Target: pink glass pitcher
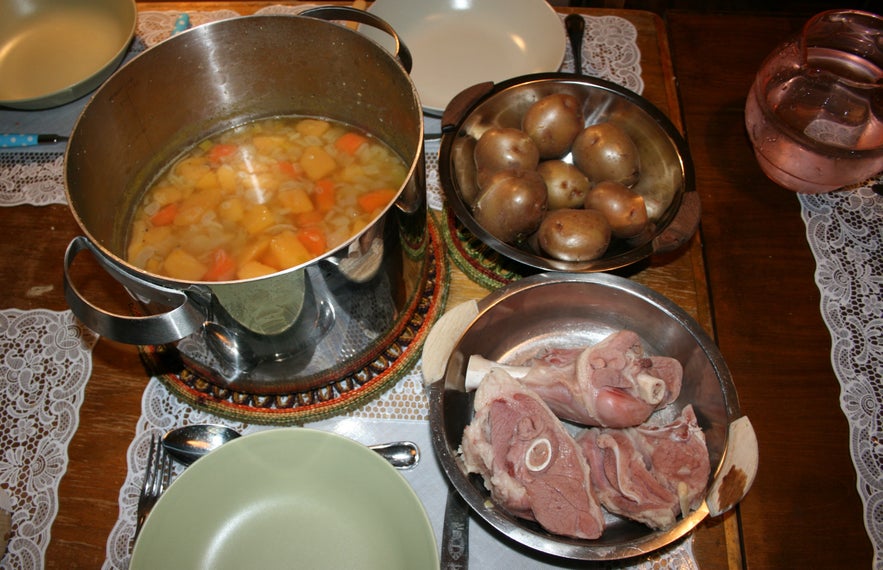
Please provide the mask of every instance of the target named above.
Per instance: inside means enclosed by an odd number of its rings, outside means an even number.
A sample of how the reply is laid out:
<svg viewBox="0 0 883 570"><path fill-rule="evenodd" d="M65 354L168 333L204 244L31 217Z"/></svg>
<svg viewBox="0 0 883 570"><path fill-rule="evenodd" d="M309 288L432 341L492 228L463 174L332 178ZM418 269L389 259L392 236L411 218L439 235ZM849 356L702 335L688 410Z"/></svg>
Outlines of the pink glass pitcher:
<svg viewBox="0 0 883 570"><path fill-rule="evenodd" d="M871 13L852 10L833 10L817 14L806 23L800 34L777 47L764 61L748 94L745 111L745 123L759 164L768 177L785 188L802 193L823 193L864 181L883 170L883 18Z"/></svg>

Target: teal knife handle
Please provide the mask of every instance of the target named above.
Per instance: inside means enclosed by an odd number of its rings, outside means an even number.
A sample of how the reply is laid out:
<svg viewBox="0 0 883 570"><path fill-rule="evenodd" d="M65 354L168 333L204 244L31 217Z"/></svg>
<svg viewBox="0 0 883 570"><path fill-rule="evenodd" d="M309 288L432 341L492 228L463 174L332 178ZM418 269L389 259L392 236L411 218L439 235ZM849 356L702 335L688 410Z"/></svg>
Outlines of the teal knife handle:
<svg viewBox="0 0 883 570"><path fill-rule="evenodd" d="M38 134L0 134L0 148L17 148L22 147L35 146L39 144L38 138Z"/></svg>
<svg viewBox="0 0 883 570"><path fill-rule="evenodd" d="M174 36L181 32L186 30L191 27L191 23L189 15L184 13L177 18L170 36Z"/></svg>

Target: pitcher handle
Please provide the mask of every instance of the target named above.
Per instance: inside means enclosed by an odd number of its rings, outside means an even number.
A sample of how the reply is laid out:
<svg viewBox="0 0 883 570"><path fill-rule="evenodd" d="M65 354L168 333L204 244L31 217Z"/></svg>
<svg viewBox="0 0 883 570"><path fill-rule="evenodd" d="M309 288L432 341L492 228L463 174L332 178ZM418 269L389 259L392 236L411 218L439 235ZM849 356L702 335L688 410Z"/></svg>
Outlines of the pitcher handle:
<svg viewBox="0 0 883 570"><path fill-rule="evenodd" d="M64 286L65 298L74 315L88 327L100 335L121 343L140 345L165 344L179 340L199 330L206 318L183 291L162 287L124 272L84 236L77 236L70 243L64 256ZM120 315L101 309L86 299L73 284L70 274L70 268L77 255L84 250L89 250L104 270L136 296L169 307L169 311L155 315L143 316Z"/></svg>
<svg viewBox="0 0 883 570"><path fill-rule="evenodd" d="M371 26L391 35L395 43L395 50L393 55L397 58L406 72L410 73L412 66L412 55L392 26L381 18L370 12L346 6L321 6L302 11L299 15L330 21L337 20L351 21Z"/></svg>

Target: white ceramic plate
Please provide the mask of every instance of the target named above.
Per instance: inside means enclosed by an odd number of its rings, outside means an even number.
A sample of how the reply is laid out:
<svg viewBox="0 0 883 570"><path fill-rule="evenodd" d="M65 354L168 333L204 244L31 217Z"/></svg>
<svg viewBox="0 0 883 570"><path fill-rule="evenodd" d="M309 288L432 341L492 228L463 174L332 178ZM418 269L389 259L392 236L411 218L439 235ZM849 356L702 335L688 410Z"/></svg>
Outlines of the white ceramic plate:
<svg viewBox="0 0 883 570"><path fill-rule="evenodd" d="M378 0L369 7L369 11L387 21L396 31L412 54L413 64L411 75L420 96L423 107L428 113L440 115L451 99L465 88L487 81L497 82L524 74L557 71L564 59L566 39L563 23L550 5L542 0ZM387 35L367 26L359 26L361 31L391 51L393 44Z"/></svg>
<svg viewBox="0 0 883 570"><path fill-rule="evenodd" d="M180 476L162 496L144 526L133 551L130 570L170 568L180 569L210 568L214 570L254 568L329 568L438 569L438 556L432 527L419 499L403 477L379 455L360 444L339 435L301 428L281 428L251 434L237 439L195 463Z"/></svg>

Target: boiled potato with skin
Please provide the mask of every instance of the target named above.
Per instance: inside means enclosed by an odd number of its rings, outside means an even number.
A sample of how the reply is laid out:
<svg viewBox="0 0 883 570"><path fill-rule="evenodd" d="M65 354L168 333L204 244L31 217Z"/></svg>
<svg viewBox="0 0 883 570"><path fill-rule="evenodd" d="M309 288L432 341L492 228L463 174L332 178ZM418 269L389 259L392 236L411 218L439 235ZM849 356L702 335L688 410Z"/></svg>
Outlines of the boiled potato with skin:
<svg viewBox="0 0 883 570"><path fill-rule="evenodd" d="M547 207L547 196L546 187L542 177L534 170L506 170L495 173L489 180L487 187L480 193L473 206L473 217L488 232L501 241L509 243L517 242L536 230L544 217Z"/></svg>
<svg viewBox="0 0 883 570"><path fill-rule="evenodd" d="M639 234L648 226L648 215L643 197L622 184L611 181L604 181L594 186L586 195L584 204L586 208L594 209L601 212L605 217L610 225L613 236L621 238L630 238Z"/></svg>
<svg viewBox="0 0 883 570"><path fill-rule="evenodd" d="M539 162L539 152L533 140L524 132L519 129L506 127L492 127L483 133L476 143L474 151L474 161L477 172L479 186L484 188L488 180L495 172L518 169L525 170L534 170Z"/></svg>
<svg viewBox="0 0 883 570"><path fill-rule="evenodd" d="M529 107L522 118L522 130L530 136L537 146L541 158L546 159L557 158L565 155L569 150L574 139L584 126L584 118L579 99L573 95L562 93L554 93L540 99Z"/></svg>
<svg viewBox="0 0 883 570"><path fill-rule="evenodd" d="M565 208L578 208L582 206L591 187L589 180L580 170L571 164L557 159L540 162L536 171L543 177L546 185L548 197L548 210L554 210Z"/></svg>
<svg viewBox="0 0 883 570"><path fill-rule="evenodd" d="M622 128L610 122L603 122L586 127L575 138L571 149L573 162L593 183L609 180L628 186L635 185L640 174L640 160L638 150L633 140Z"/></svg>
<svg viewBox="0 0 883 570"><path fill-rule="evenodd" d="M575 209L561 209L549 212L542 221L537 234L538 243L542 251L549 256L562 261L577 262L590 261L602 257L608 248L611 238L611 231L606 219L601 213L595 210Z"/></svg>

